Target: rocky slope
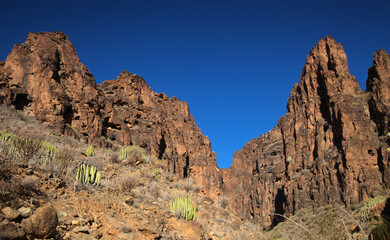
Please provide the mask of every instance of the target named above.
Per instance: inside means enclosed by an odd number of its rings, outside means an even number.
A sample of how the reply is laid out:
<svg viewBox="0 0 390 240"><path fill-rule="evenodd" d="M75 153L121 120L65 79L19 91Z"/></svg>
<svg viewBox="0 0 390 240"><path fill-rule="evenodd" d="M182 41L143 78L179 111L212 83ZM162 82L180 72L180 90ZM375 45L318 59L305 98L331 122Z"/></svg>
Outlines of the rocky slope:
<svg viewBox="0 0 390 240"><path fill-rule="evenodd" d="M89 71L80 61L72 44L66 35L60 32L50 33L29 33L25 43L16 45L6 60L0 64L0 103L13 104L18 109L28 112L44 122L54 127L58 133L72 136L100 145L110 145L110 140L119 142L124 145L137 145L164 160L167 169L171 172L184 177L197 172L197 181L207 186L210 174L214 177L217 167L215 154L211 149L209 140L196 125L187 104L174 97L170 98L162 93L154 93L145 81L140 77L125 71L115 80L109 80L97 86L93 76ZM205 169L212 169L204 177Z"/></svg>
<svg viewBox="0 0 390 240"><path fill-rule="evenodd" d="M265 227L282 220L269 214L273 213L289 215L304 207L337 203L348 205L354 204L383 193L383 189L389 189L389 174L388 149L389 139L388 132L390 68L389 55L383 50L379 50L374 56L374 65L369 71L367 93L361 90L354 76L349 73L346 55L340 43L329 37L320 40L311 51L307 59L298 84L294 85L287 104L287 114L281 118L275 128L256 139L252 140L234 154L232 167L225 174L223 180L225 194L232 198L231 207L236 206L236 211L241 212L247 217L260 221ZM231 189L239 189L238 193Z"/></svg>
<svg viewBox="0 0 390 240"><path fill-rule="evenodd" d="M140 76L123 71L116 80L109 80L97 85L93 76L78 58L74 47L62 32L49 33L30 33L25 43L16 46L4 62L0 62L0 103L10 104L34 116L56 129L57 133L72 136L89 143L102 146L112 146L114 141L124 145L137 145L163 160L164 169L181 177L194 176L196 183L203 185L203 191L215 200L224 195L230 198L229 207L241 216L258 222L266 228L280 220L271 213L290 215L303 207L336 203L344 205L351 205L381 194L390 187L389 147L390 143L390 56L383 50L379 50L374 57L374 65L369 70L366 93L361 90L354 76L349 73L346 55L340 43L329 37L320 40L308 56L298 84L294 85L287 104L287 115L281 118L274 129L248 143L234 154L232 167L227 170L217 168L215 153L211 149L211 144L196 125L187 104L174 97L170 98L162 93L155 93Z"/></svg>

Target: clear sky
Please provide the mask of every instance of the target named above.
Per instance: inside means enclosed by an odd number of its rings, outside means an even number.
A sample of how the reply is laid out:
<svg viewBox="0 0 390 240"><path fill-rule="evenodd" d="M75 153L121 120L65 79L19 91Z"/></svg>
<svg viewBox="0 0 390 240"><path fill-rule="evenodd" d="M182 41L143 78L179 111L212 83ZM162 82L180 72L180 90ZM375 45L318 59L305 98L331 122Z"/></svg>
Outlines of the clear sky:
<svg viewBox="0 0 390 240"><path fill-rule="evenodd" d="M350 1L294 1L196 0L82 1L48 1L44 0L12 1L0 0L0 60L5 60L15 43L19 44L25 41L28 32L54 31L58 30L67 34L77 50L79 58L90 69L98 83L108 79L115 79L123 69L143 77L155 92L163 92L171 97L175 96L187 102L198 126L210 138L213 150L217 153L217 162L220 167L230 167L233 152L242 148L245 143L272 129L286 112L286 104L293 84L297 83L307 55L320 38L330 35L343 45L349 60L350 72L357 77L360 85L364 91L368 68L371 66L373 53L380 48L390 51L390 0Z"/></svg>

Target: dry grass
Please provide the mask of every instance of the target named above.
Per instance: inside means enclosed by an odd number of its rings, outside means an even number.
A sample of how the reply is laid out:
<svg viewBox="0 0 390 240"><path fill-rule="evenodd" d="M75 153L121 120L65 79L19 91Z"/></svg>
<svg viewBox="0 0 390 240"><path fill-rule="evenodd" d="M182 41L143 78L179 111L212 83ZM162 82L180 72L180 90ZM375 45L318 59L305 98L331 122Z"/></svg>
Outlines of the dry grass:
<svg viewBox="0 0 390 240"><path fill-rule="evenodd" d="M225 209L227 206L229 202L229 198L227 196L223 196L218 200L218 204L221 208Z"/></svg>
<svg viewBox="0 0 390 240"><path fill-rule="evenodd" d="M182 180L180 184L179 182L175 187L177 188L180 187L185 189L188 193L192 192L196 194L200 192L202 188L202 187L196 184L195 183L193 178L191 177L189 177Z"/></svg>
<svg viewBox="0 0 390 240"><path fill-rule="evenodd" d="M23 178L18 176L14 176L9 179L5 180L0 178L0 206L1 208L5 206L10 206L14 209L20 207L20 204L25 200L29 200L33 196L37 194L40 195L39 187L40 185L39 180L35 177L29 177Z"/></svg>
<svg viewBox="0 0 390 240"><path fill-rule="evenodd" d="M114 152L112 152L112 154L111 152L109 156L110 162L111 163L112 163L116 164L120 162L119 156L118 153Z"/></svg>
<svg viewBox="0 0 390 240"><path fill-rule="evenodd" d="M357 209L355 212L351 212L339 205L330 205L312 209L301 209L293 216L286 221L278 224L274 229L267 234L273 238L290 239L319 239L323 240L332 239L367 239L370 231L370 226L374 226L374 224L361 222L359 220L359 215Z"/></svg>
<svg viewBox="0 0 390 240"><path fill-rule="evenodd" d="M0 179L5 179L5 180L10 178L15 172L15 167L14 163L10 160L1 156L0 157Z"/></svg>
<svg viewBox="0 0 390 240"><path fill-rule="evenodd" d="M137 186L137 185L139 181L139 174L133 171L125 171L127 172L123 172L118 178L117 181L120 191L125 192L131 192L132 189Z"/></svg>

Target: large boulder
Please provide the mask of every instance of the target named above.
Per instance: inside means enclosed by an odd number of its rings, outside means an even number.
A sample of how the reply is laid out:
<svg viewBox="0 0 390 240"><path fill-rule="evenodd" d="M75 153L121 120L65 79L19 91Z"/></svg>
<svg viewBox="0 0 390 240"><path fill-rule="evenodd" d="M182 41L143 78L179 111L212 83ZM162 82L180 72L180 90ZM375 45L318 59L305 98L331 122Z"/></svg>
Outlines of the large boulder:
<svg viewBox="0 0 390 240"><path fill-rule="evenodd" d="M37 209L33 215L26 219L22 219L21 225L25 233L31 238L41 238L39 239L50 237L56 231L56 227L58 223L58 219L57 214L54 208L50 205L46 205Z"/></svg>

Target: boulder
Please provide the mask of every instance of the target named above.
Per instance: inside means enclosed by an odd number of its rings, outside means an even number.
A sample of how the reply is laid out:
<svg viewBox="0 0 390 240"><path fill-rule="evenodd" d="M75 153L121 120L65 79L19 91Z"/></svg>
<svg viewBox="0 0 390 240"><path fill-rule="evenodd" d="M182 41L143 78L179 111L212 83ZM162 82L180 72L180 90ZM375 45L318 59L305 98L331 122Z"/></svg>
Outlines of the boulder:
<svg viewBox="0 0 390 240"><path fill-rule="evenodd" d="M10 221L16 221L21 218L19 217L21 216L19 212L18 211L13 209L9 207L6 207L1 210L3 213L5 218Z"/></svg>
<svg viewBox="0 0 390 240"><path fill-rule="evenodd" d="M23 218L27 218L33 214L33 212L31 208L29 207L22 207L18 209L18 211Z"/></svg>
<svg viewBox="0 0 390 240"><path fill-rule="evenodd" d="M46 238L52 235L55 231L58 223L58 219L57 214L54 208L50 205L46 205L37 209L33 215L26 219L22 219L21 225L25 233L31 238Z"/></svg>
<svg viewBox="0 0 390 240"><path fill-rule="evenodd" d="M22 229L21 229L14 224L15 223L6 222L2 221L4 222L0 222L0 240L19 240L26 239L25 234Z"/></svg>

